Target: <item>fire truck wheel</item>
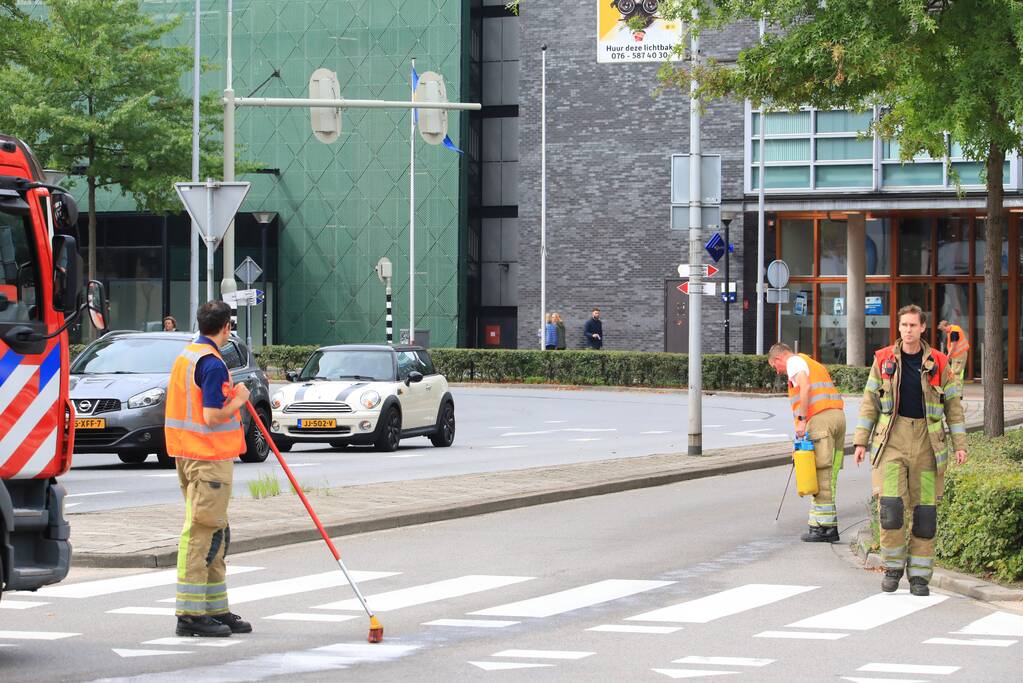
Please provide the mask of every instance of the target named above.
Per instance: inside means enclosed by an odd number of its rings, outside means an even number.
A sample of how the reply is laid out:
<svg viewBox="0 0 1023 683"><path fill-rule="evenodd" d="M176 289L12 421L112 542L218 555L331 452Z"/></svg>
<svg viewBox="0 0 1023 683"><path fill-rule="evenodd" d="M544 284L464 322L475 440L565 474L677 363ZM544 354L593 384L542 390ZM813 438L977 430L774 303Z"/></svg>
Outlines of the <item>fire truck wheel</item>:
<svg viewBox="0 0 1023 683"><path fill-rule="evenodd" d="M135 465L144 463L148 457L148 453L142 452L129 452L127 453L120 453L118 456L122 463Z"/></svg>

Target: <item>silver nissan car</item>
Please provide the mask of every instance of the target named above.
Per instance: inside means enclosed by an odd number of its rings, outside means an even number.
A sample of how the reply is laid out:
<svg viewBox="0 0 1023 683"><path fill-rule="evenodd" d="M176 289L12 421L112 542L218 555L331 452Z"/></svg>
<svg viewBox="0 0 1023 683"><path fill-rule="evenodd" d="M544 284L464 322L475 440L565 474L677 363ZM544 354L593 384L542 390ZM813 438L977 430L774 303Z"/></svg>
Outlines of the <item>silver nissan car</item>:
<svg viewBox="0 0 1023 683"><path fill-rule="evenodd" d="M173 468L174 462L166 452L163 432L166 390L174 361L183 348L195 338L188 332L129 332L109 332L85 348L70 367L70 397L75 409L75 454L114 453L126 464L143 463L150 454L155 454L161 465ZM252 404L266 425L270 425L269 384L250 350L233 336L220 350L234 382L245 382L250 390ZM244 409L242 415L248 451L240 456L243 462L263 462L270 452L269 445Z"/></svg>

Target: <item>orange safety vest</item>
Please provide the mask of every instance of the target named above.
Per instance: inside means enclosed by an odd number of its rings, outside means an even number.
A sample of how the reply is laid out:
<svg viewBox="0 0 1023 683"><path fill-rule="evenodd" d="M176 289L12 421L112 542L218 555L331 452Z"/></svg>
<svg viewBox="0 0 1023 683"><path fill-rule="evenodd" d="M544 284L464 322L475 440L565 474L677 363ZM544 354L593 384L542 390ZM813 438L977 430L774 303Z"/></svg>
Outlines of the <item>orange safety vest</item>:
<svg viewBox="0 0 1023 683"><path fill-rule="evenodd" d="M949 359L955 359L961 356L965 356L970 349L970 345L963 329L957 325L950 325L947 345ZM952 335L958 332L958 341L952 341Z"/></svg>
<svg viewBox="0 0 1023 683"><path fill-rule="evenodd" d="M230 460L245 452L246 448L239 414L235 413L228 422L213 427L206 425L204 419L201 387L195 383L195 370L200 359L212 354L222 361L221 353L208 344L193 342L187 346L174 362L167 392L167 405L164 431L167 451L170 456L202 460ZM229 382L224 384L225 398L233 394L233 386Z"/></svg>
<svg viewBox="0 0 1023 683"><path fill-rule="evenodd" d="M832 380L825 366L805 354L801 353L797 355L806 361L810 371L809 379L810 387L808 406L800 406L799 387L790 380L788 384L788 393L795 422L799 415L803 415L808 420L817 414L830 409L844 410L844 403Z"/></svg>

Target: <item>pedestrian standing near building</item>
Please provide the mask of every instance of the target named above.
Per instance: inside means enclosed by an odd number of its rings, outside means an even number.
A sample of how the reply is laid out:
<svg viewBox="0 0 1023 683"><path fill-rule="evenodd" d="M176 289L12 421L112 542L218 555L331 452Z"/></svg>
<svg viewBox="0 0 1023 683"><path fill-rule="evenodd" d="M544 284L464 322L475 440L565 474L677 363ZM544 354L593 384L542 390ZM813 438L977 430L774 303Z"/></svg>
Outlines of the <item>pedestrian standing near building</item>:
<svg viewBox="0 0 1023 683"><path fill-rule="evenodd" d="M556 349L561 350L566 350L566 328L560 313L554 313L552 317L555 323L557 331L556 345Z"/></svg>
<svg viewBox="0 0 1023 683"><path fill-rule="evenodd" d="M598 350L602 348L603 342L603 335L602 322L600 319L600 309L594 308L591 314L591 318L587 320L584 326L584 335L585 341L590 348Z"/></svg>
<svg viewBox="0 0 1023 683"><path fill-rule="evenodd" d="M224 560L230 541L230 531L227 512L232 488L234 459L246 450L239 412L250 396L245 384L233 385L219 350L229 339L232 309L223 301L211 301L201 306L196 316L200 336L183 350L174 362L168 387L165 426L167 453L175 459L179 482L185 501L185 518L178 551L176 608L178 636L229 636L233 633L251 633L251 625L229 611Z"/></svg>
<svg viewBox="0 0 1023 683"><path fill-rule="evenodd" d="M545 323L544 342L546 350L552 350L556 349L557 343L557 327L554 321L554 314L548 312L545 317Z"/></svg>
<svg viewBox="0 0 1023 683"><path fill-rule="evenodd" d="M854 438L857 466L865 459L867 442L871 441L872 489L879 500L880 546L885 572L882 584L882 591L894 593L908 566L910 592L917 596L928 596L933 567L937 516L936 508L943 491L943 477L948 458L948 447L942 419L947 422L957 465L966 462L966 430L959 389L946 356L922 340L927 318L919 306L909 304L898 311L900 338L892 345L876 352L864 393Z"/></svg>
<svg viewBox="0 0 1023 683"><path fill-rule="evenodd" d="M953 375L956 379L961 395L963 390L966 366L970 345L966 334L962 327L950 323L946 320L942 320L938 327L945 337L945 349Z"/></svg>
<svg viewBox="0 0 1023 683"><path fill-rule="evenodd" d="M779 343L769 348L768 363L780 374L787 375L789 398L794 418L796 438L801 438L805 435L813 442L818 483L818 493L813 497L808 520L809 530L800 537L803 542L839 542L836 496L838 475L843 466L846 423L843 401L826 367L805 354L795 354L787 345Z"/></svg>

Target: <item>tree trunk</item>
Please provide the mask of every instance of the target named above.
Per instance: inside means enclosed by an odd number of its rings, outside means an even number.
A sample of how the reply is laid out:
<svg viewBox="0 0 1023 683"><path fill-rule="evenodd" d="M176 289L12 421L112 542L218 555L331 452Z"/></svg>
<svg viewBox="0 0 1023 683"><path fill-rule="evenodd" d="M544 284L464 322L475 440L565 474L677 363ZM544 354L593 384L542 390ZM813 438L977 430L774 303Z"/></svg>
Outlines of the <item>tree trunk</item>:
<svg viewBox="0 0 1023 683"><path fill-rule="evenodd" d="M984 339L982 359L982 377L984 400L984 434L989 437L1001 436L1004 432L1004 391L1003 382L1005 350L1002 346L1001 250L1005 224L1003 174L1005 151L992 144L987 157L987 210L983 297L984 305Z"/></svg>
<svg viewBox="0 0 1023 683"><path fill-rule="evenodd" d="M97 237L97 221L95 205L96 197L96 178L90 175L87 179L88 191L88 226L87 230L88 238L87 269L89 282L96 279ZM83 327L83 333L88 341L95 339L95 331L91 324L85 323Z"/></svg>

